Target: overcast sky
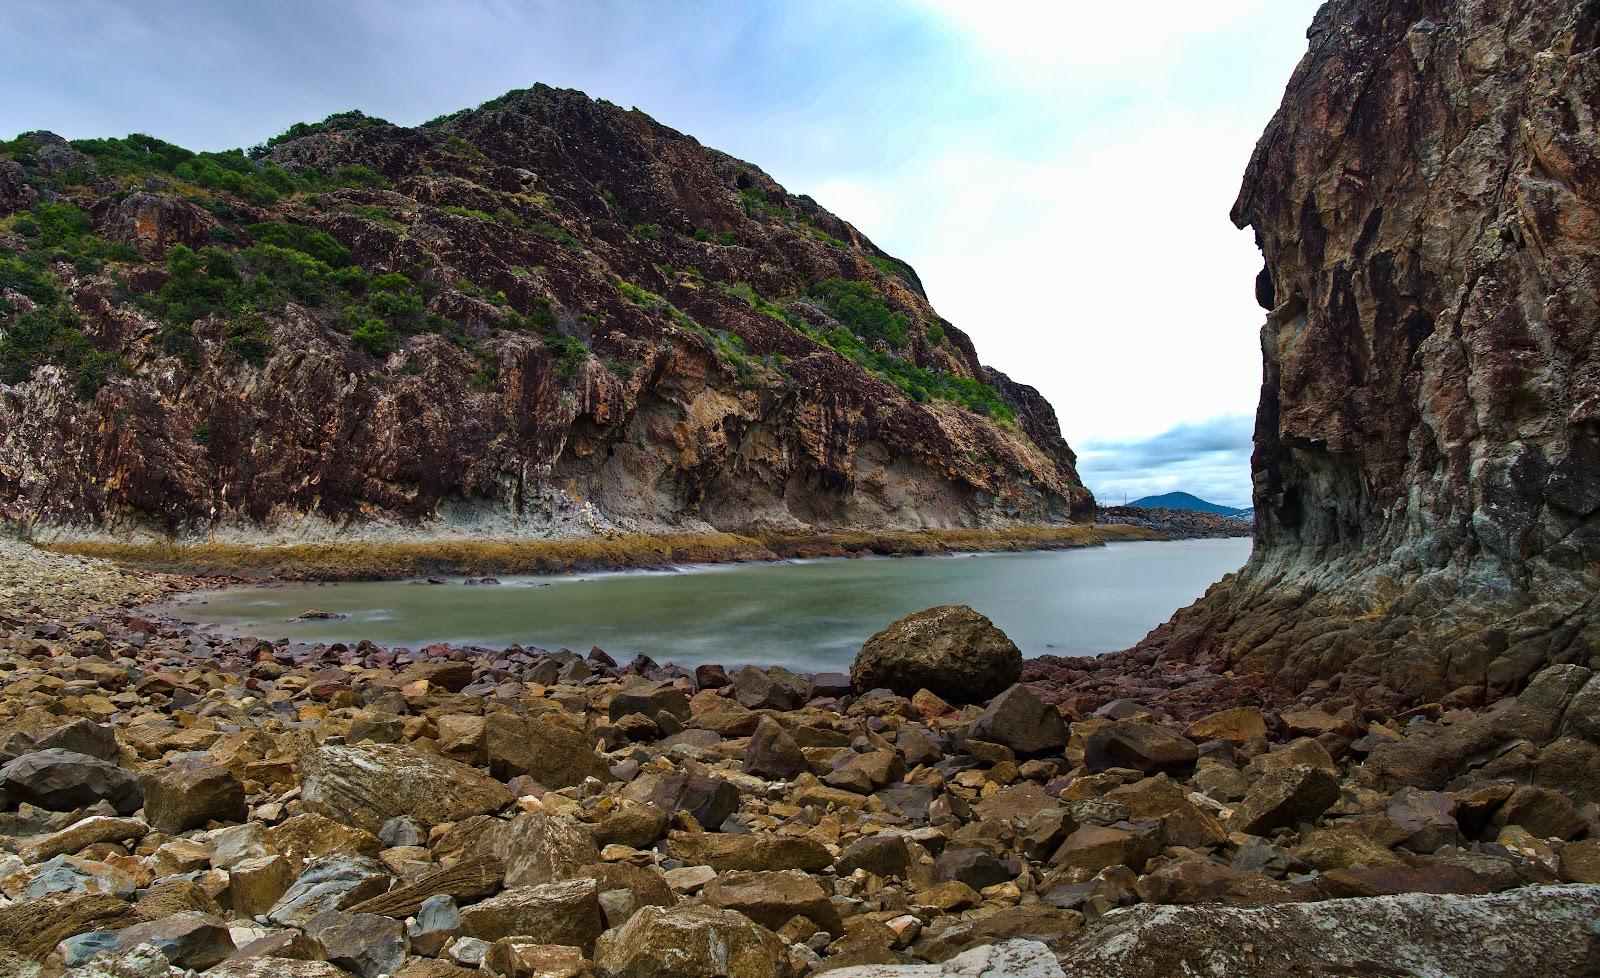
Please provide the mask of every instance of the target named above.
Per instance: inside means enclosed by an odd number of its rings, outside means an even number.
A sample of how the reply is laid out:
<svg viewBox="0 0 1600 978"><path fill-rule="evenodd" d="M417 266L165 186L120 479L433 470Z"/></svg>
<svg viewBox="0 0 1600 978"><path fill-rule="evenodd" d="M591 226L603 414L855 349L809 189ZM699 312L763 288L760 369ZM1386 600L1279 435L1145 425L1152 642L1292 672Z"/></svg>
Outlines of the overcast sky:
<svg viewBox="0 0 1600 978"><path fill-rule="evenodd" d="M1042 390L1055 406L1088 485L1106 501L1181 488L1226 504L1248 504L1249 419L1258 397L1260 312L1252 297L1260 260L1248 235L1226 219L1251 149L1302 52L1316 0L1149 0L1136 4L930 0L751 2L460 0L442 3L401 0L0 0L8 49L0 63L0 137L43 127L73 138L146 132L198 150L252 145L296 122L352 108L408 125L541 81L631 106L765 169L794 193L808 193L918 270L937 309L973 336L983 360Z"/></svg>

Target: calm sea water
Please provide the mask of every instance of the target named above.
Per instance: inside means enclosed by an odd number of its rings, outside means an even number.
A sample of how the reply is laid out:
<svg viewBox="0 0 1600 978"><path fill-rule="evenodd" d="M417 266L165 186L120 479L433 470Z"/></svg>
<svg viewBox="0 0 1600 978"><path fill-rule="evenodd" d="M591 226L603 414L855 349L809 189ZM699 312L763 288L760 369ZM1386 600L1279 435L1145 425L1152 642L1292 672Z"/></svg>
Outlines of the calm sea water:
<svg viewBox="0 0 1600 978"><path fill-rule="evenodd" d="M515 642L527 647L603 648L621 661L643 651L662 663L780 664L806 671L845 670L866 638L900 616L934 605L964 603L987 615L1014 640L1025 654L1086 655L1128 647L1249 557L1250 540L1236 539L1114 544L1064 551L700 566L678 570L506 578L498 586L426 585L400 581L243 587L187 599L162 610L233 633L308 641L370 641L412 647L442 641L500 647ZM340 620L288 621L311 608L348 615Z"/></svg>

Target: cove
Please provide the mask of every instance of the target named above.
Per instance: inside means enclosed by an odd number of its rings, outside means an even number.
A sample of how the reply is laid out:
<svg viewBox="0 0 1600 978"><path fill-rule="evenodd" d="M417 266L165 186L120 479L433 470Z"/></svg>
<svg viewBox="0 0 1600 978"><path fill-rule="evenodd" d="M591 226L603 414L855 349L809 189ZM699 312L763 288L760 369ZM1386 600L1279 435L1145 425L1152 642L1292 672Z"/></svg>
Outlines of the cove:
<svg viewBox="0 0 1600 978"><path fill-rule="evenodd" d="M845 671L865 639L898 617L934 605L964 603L989 616L1026 655L1089 655L1128 647L1249 557L1250 539L1235 538L1114 544L1068 550L898 558L834 559L753 564L704 565L670 570L502 578L498 585L367 582L249 586L196 594L155 609L225 633L306 642L371 642L414 648L434 642L585 650L598 645L620 661L642 652L661 662L779 665L807 672ZM289 620L311 608L345 616L337 619Z"/></svg>

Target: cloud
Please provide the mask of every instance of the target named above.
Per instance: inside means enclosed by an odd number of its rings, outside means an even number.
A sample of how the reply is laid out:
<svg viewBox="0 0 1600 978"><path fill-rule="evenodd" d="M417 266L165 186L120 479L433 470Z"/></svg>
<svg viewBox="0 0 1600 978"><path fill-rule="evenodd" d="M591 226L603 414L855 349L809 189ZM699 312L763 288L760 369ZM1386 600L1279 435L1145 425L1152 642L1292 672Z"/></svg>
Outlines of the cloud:
<svg viewBox="0 0 1600 978"><path fill-rule="evenodd" d="M1090 439L1079 445L1079 471L1102 503L1112 505L1141 496L1183 490L1214 502L1241 507L1251 504L1249 461L1252 447L1253 417L1243 414L1222 416L1201 422L1179 424L1146 439Z"/></svg>

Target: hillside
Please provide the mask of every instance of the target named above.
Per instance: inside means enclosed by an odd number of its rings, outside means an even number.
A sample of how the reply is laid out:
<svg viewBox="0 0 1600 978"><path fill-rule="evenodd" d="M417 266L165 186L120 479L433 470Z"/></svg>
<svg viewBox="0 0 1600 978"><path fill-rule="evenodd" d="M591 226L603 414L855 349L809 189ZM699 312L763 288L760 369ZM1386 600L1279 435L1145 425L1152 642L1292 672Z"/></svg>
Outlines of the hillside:
<svg viewBox="0 0 1600 978"><path fill-rule="evenodd" d="M763 172L630 110L539 85L410 129L351 112L293 129L248 152L194 153L147 136L70 142L41 132L0 144L0 514L42 536L107 532L239 540L317 539L334 531L383 534L559 535L674 530L972 527L1072 521L1093 508L1050 407L1035 391L983 366L967 336L932 310L915 273L807 197L788 193Z"/></svg>
<svg viewBox="0 0 1600 978"><path fill-rule="evenodd" d="M1248 514L1250 510L1229 507L1207 501L1188 493L1180 491L1142 497L1132 501L1127 506L1137 508L1155 508L1203 512L1224 516L1236 517Z"/></svg>

